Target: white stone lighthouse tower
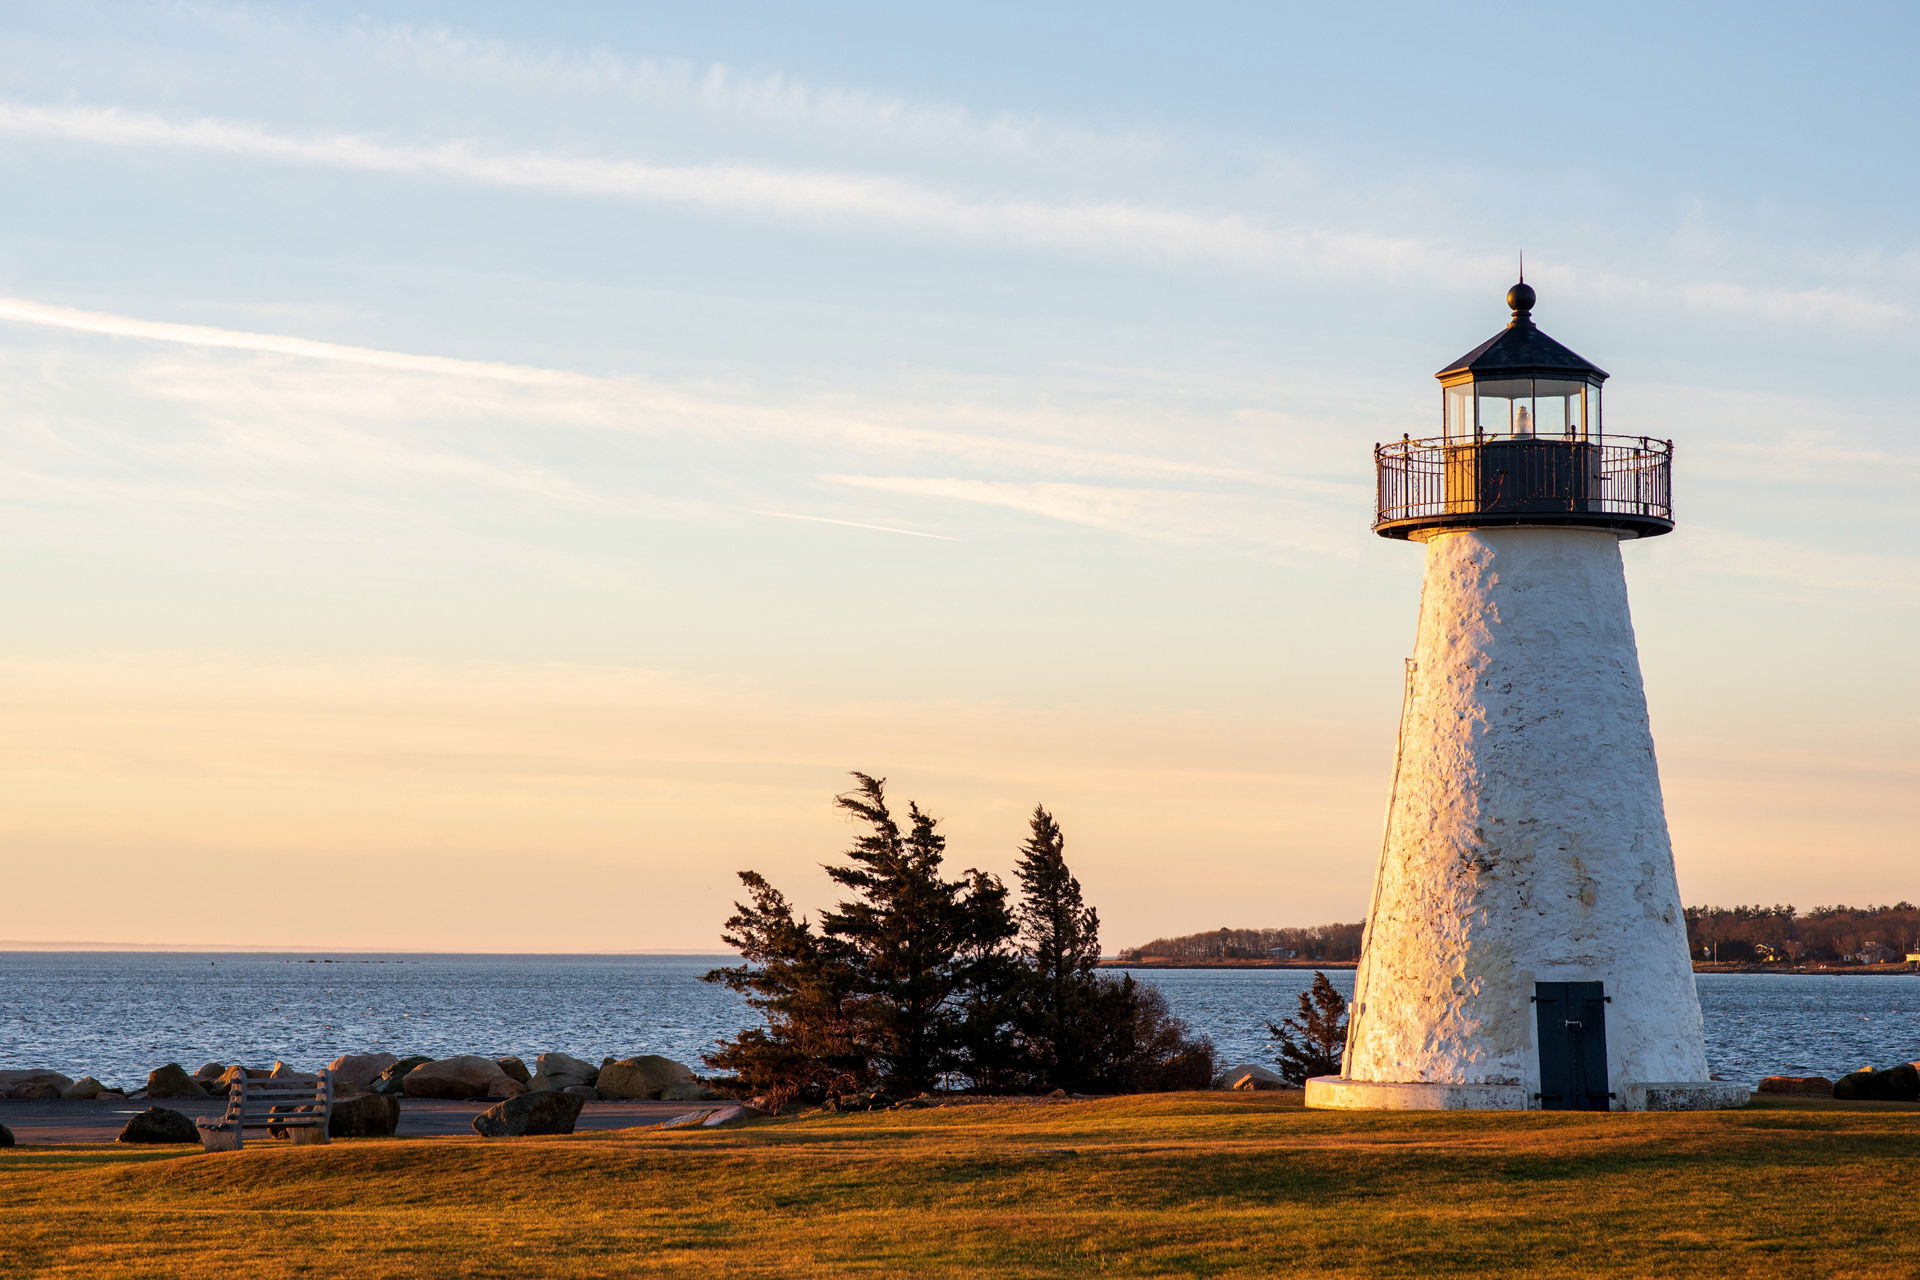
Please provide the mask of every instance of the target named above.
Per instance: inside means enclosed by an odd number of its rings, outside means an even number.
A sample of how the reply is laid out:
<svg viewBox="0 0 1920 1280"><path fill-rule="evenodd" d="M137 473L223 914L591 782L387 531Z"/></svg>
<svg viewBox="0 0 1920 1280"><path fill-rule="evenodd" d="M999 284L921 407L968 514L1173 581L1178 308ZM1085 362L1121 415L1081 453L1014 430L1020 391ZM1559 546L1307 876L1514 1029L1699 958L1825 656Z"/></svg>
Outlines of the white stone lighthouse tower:
<svg viewBox="0 0 1920 1280"><path fill-rule="evenodd" d="M1401 734L1385 839L1356 982L1342 1075L1308 1081L1309 1107L1409 1109L1680 1109L1741 1105L1747 1087L1711 1082L1623 574L1621 542L1670 532L1670 442L1602 434L1601 387L1608 374L1538 330L1531 316L1536 292L1522 281L1507 294L1513 317L1506 329L1442 371L1443 433L1378 446L1377 534L1426 544L1426 568L1415 653L1408 662Z"/></svg>

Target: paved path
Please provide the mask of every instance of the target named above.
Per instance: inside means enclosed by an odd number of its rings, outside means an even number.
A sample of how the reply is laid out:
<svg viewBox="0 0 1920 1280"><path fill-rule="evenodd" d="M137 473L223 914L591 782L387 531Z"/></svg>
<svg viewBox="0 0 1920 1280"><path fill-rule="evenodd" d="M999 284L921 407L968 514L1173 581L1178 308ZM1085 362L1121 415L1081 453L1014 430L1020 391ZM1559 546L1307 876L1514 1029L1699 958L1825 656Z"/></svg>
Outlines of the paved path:
<svg viewBox="0 0 1920 1280"><path fill-rule="evenodd" d="M224 1100L169 1099L150 1102L137 1100L83 1101L42 1101L0 1100L0 1123L12 1131L20 1145L36 1145L113 1142L129 1117L152 1105L163 1106L194 1118L216 1116L224 1110ZM494 1103L403 1098L398 1135L405 1137L472 1136L471 1119ZM655 1124L709 1104L637 1101L590 1101L585 1104L576 1126L577 1130L608 1130Z"/></svg>

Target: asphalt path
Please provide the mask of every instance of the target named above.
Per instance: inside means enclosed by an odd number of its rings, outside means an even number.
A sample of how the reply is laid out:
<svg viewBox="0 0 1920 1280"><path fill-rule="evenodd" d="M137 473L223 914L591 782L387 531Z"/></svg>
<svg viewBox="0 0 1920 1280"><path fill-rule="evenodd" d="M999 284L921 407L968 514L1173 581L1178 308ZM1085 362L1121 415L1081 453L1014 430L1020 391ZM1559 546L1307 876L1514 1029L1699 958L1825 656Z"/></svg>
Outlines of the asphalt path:
<svg viewBox="0 0 1920 1280"><path fill-rule="evenodd" d="M150 1106L162 1106L194 1118L218 1116L225 1110L224 1099L168 1099L87 1101L47 1100L0 1100L0 1124L10 1129L19 1145L113 1143L129 1118ZM473 1136L472 1118L495 1103L402 1098L397 1137ZM675 1116L721 1104L644 1101L588 1101L576 1122L576 1131L609 1130L658 1124Z"/></svg>

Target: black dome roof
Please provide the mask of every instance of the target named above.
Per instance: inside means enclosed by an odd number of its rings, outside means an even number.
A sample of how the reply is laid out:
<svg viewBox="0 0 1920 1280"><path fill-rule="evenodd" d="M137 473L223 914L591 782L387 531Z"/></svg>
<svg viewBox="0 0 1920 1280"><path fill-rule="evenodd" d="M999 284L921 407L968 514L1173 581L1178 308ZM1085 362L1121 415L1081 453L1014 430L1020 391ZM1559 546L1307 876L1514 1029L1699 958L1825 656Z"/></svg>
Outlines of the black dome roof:
<svg viewBox="0 0 1920 1280"><path fill-rule="evenodd" d="M1477 379L1501 376L1526 377L1559 376L1605 381L1608 374L1537 328L1530 315L1535 296L1534 290L1522 281L1508 293L1508 302L1515 308L1508 327L1438 372L1435 377L1445 380L1467 372Z"/></svg>

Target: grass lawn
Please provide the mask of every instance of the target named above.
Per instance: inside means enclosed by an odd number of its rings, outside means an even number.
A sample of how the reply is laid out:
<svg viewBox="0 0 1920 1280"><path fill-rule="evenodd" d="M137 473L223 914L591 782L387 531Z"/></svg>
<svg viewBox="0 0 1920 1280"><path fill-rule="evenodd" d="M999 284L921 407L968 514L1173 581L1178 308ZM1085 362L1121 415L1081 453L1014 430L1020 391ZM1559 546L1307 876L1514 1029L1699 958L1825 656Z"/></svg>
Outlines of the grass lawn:
<svg viewBox="0 0 1920 1280"><path fill-rule="evenodd" d="M305 1148L262 1142L241 1153L209 1155L188 1148L23 1148L0 1152L0 1275L118 1280L123 1277L616 1277L1243 1277L1909 1277L1920 1275L1920 1111L1895 1104L1787 1104L1708 1114L1358 1114L1303 1111L1295 1095L1207 1093L1031 1106L1006 1105L787 1119L716 1132L631 1130L554 1139L359 1140Z"/></svg>

